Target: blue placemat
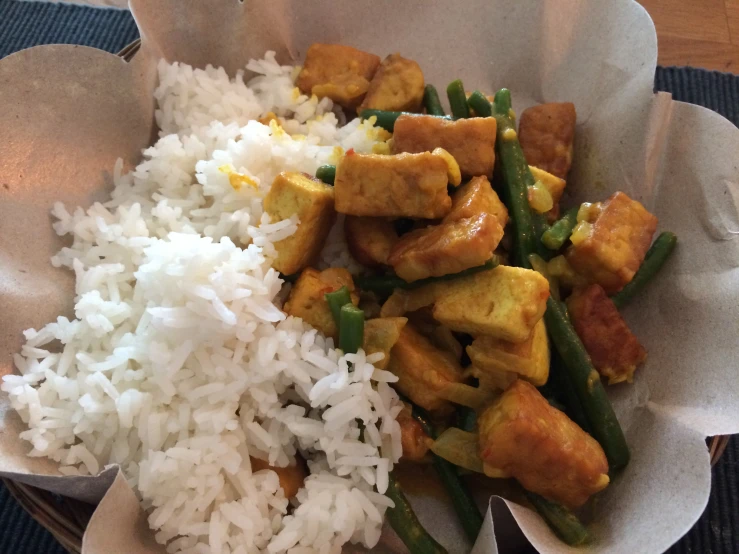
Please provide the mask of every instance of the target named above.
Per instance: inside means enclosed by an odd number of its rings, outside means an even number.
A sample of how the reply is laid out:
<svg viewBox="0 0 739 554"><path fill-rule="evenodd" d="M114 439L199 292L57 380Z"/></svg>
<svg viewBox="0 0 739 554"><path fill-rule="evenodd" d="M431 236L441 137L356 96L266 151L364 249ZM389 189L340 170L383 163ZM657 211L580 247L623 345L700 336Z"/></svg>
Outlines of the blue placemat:
<svg viewBox="0 0 739 554"><path fill-rule="evenodd" d="M130 13L118 10L89 8L71 5L22 2L14 0L0 0L0 58L18 50L40 44L63 43L88 45L115 53L139 36ZM668 552L672 554L739 554L739 438L734 437L721 460L713 470L713 488L707 509L695 527ZM701 105L717 111L739 126L739 76L689 68L657 68L654 89L671 92L676 99ZM0 486L0 554L64 554L64 549L13 500L4 486Z"/></svg>

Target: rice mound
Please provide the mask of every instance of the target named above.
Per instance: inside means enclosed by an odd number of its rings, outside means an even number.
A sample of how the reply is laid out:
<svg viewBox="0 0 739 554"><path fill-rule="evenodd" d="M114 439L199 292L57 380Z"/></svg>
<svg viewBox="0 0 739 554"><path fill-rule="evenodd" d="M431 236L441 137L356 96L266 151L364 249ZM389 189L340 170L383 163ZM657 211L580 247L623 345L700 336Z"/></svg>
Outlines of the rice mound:
<svg viewBox="0 0 739 554"><path fill-rule="evenodd" d="M134 170L123 175L120 161L114 170L115 187L108 202L70 211L58 203L53 210L55 232L72 240L52 260L53 265L71 269L76 275L75 319L60 318L39 330L25 330L25 344L14 360L20 375L6 375L1 386L29 428L20 435L33 445L29 455L56 460L63 475L94 475L109 464L119 464L142 502L158 541L174 553L334 553L348 540L371 548L379 541L384 511L393 504L386 496L388 474L401 455L398 396L389 385L397 377L372 365L383 355L341 354L329 340L298 318L288 317L279 309L287 288L271 264L276 254L273 244L295 232L298 219L270 222L261 203L275 176L283 170L314 172L319 165L333 161L347 148L368 153L383 137L369 122L344 123L329 101L303 96L293 85L298 68L278 65L272 52L246 66L255 76L245 83L243 73L230 80L222 69L160 63L156 114L161 136ZM307 459L310 473L290 508L274 471L251 472L250 456L284 468L299 453ZM358 267L347 251L338 221L322 254L320 266ZM234 188L229 177L237 172L249 185ZM254 120L270 113L280 118L264 124Z"/></svg>

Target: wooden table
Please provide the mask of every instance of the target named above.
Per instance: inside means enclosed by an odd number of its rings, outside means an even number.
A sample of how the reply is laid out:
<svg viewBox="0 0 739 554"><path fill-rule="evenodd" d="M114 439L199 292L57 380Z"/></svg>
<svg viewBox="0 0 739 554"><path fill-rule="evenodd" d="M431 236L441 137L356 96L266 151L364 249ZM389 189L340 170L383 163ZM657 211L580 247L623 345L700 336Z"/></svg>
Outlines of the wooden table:
<svg viewBox="0 0 739 554"><path fill-rule="evenodd" d="M654 20L658 36L659 54L659 64L664 65L691 66L727 72L739 73L739 0L639 0Z"/></svg>

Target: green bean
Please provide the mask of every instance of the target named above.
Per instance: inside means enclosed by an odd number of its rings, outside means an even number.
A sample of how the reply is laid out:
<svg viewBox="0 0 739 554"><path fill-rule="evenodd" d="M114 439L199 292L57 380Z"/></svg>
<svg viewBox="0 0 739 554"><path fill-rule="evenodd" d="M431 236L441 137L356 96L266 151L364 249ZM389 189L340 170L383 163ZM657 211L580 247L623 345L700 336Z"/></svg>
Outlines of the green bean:
<svg viewBox="0 0 739 554"><path fill-rule="evenodd" d="M442 483L449 494L462 526L465 532L472 543L476 540L483 523L483 517L478 508L467 487L460 477L455 465L434 454L433 455L433 463ZM433 439L437 438L436 428L430 422L427 415L418 406L413 406L413 416L420 423L427 435Z"/></svg>
<svg viewBox="0 0 739 554"><path fill-rule="evenodd" d="M440 98L437 89L432 85L426 85L424 92L423 102L426 109L427 115L444 116L446 115L440 101Z"/></svg>
<svg viewBox="0 0 739 554"><path fill-rule="evenodd" d="M423 528L401 488L392 472L389 476L388 488L385 494L394 502L395 506L387 510L387 518L391 526L412 554L446 554L446 550Z"/></svg>
<svg viewBox="0 0 739 554"><path fill-rule="evenodd" d="M635 295L639 293L652 278L656 275L673 251L677 243L677 239L676 235L670 232L663 232L657 238L648 251L642 264L630 282L620 291L613 296L612 299L617 308L623 308Z"/></svg>
<svg viewBox="0 0 739 554"><path fill-rule="evenodd" d="M513 224L516 238L514 249L516 264L530 269L528 254L537 252L537 242L534 230L534 221L528 201L528 186L534 186L534 179L524 156L515 128L515 122L511 115L511 101L510 90L502 89L496 93L493 105L497 124L497 133L496 146L499 152L498 156L505 184L505 195L508 201L508 206Z"/></svg>
<svg viewBox="0 0 739 554"><path fill-rule="evenodd" d="M364 326L364 311L356 307L353 304L349 303L341 307L339 329L339 348L345 353L355 353L363 346Z"/></svg>
<svg viewBox="0 0 739 554"><path fill-rule="evenodd" d="M322 165L317 169L316 173L316 177L320 180L329 185L333 185L335 180L336 169L336 165Z"/></svg>
<svg viewBox="0 0 739 554"><path fill-rule="evenodd" d="M447 97L448 97L452 113L455 118L469 118L470 114L465 90L461 80L457 79L449 84L447 87Z"/></svg>
<svg viewBox="0 0 739 554"><path fill-rule="evenodd" d="M328 304L332 314L335 323L339 328L340 324L340 315L342 306L352 303L349 289L345 286L342 287L332 292L324 294L324 297Z"/></svg>
<svg viewBox="0 0 739 554"><path fill-rule="evenodd" d="M572 208L565 213L565 215L556 222L541 235L541 242L549 249L555 251L559 250L569 238L574 228L577 224L577 214L580 206Z"/></svg>
<svg viewBox="0 0 739 554"><path fill-rule="evenodd" d="M373 116L378 117L375 125L381 127L390 132L394 132L395 121L402 115L418 116L418 114L407 112L389 111L373 109L365 109L360 114L361 119L368 119ZM442 117L445 119L453 119L448 116L431 116L434 117Z"/></svg>
<svg viewBox="0 0 739 554"><path fill-rule="evenodd" d="M550 296L547 301L547 308L544 316L548 332L556 349L562 357L568 378L573 386L592 429L592 435L601 445L606 455L611 470L617 470L627 465L630 456L624 435L600 379L583 345L570 322L565 309L556 299ZM533 179L516 134L512 116L510 91L502 89L495 96L494 106L497 123L497 144L504 180L505 189L510 202L508 207L513 221L516 238L515 251L518 265L531 269L529 254L536 252L540 244L534 232L535 221L528 206L527 186L533 184Z"/></svg>
<svg viewBox="0 0 739 554"><path fill-rule="evenodd" d="M456 406L457 426L461 429L468 432L473 432L476 426L477 419L477 415L474 409L464 406Z"/></svg>
<svg viewBox="0 0 739 554"><path fill-rule="evenodd" d="M549 378L547 385L554 389L558 396L557 400L562 400L565 404L564 412L577 424L585 431L592 435L592 429L586 416L579 398L572 383L566 374L566 369L562 360L555 349L551 354L551 361Z"/></svg>
<svg viewBox="0 0 739 554"><path fill-rule="evenodd" d="M608 398L598 373L593 366L589 356L560 303L550 297L547 301L547 308L544 316L547 329L557 350L563 361L567 377L572 384L591 428L593 437L599 442L605 452L611 471L623 468L628 464L630 453L622 430Z"/></svg>
<svg viewBox="0 0 739 554"><path fill-rule="evenodd" d="M591 540L587 529L574 514L559 504L550 501L536 494L524 489L524 493L529 502L534 506L537 511L562 541L571 546L579 546L585 544Z"/></svg>
<svg viewBox="0 0 739 554"><path fill-rule="evenodd" d="M479 117L491 117L493 114L493 108L490 102L484 94L476 90L470 96L467 101L470 108L475 111L476 115Z"/></svg>
<svg viewBox="0 0 739 554"><path fill-rule="evenodd" d="M355 280L356 285L362 290L383 293L390 293L397 288L408 290L418 288L431 283L448 281L498 267L499 263L497 256L495 256L482 265L464 270L458 273L435 277L431 277L411 282L408 282L394 275L357 277Z"/></svg>

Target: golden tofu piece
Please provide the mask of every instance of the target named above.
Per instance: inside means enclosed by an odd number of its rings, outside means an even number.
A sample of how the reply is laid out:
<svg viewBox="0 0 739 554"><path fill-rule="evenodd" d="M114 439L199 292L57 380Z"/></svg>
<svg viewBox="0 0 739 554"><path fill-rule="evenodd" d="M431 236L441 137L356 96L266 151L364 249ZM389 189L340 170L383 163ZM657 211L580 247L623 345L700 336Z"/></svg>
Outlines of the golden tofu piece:
<svg viewBox="0 0 739 554"><path fill-rule="evenodd" d="M425 432L421 425L412 415L411 408L406 404L396 418L401 430L402 459L408 461L417 462L422 460L426 455L429 449L429 442L431 439Z"/></svg>
<svg viewBox="0 0 739 554"><path fill-rule="evenodd" d="M368 267L375 267L387 265L390 252L399 239L398 235L392 222L388 219L372 217L366 217L346 216L344 226L345 235L348 247L353 257L361 264Z"/></svg>
<svg viewBox="0 0 739 554"><path fill-rule="evenodd" d="M389 363L387 369L395 374L399 379L395 386L400 392L409 398L412 402L429 411L447 411L451 410L451 404L442 398L440 394L449 384L460 382L463 376L463 371L458 361L449 353L437 348L410 325L406 324L402 330L399 338L392 350Z"/></svg>
<svg viewBox="0 0 739 554"><path fill-rule="evenodd" d="M550 354L546 328L543 318L536 323L530 336L526 341L519 343L514 343L487 336L478 336L466 350L473 366L484 372L494 374L510 374L512 378L520 377L530 382L536 386L542 386L547 382L550 364Z"/></svg>
<svg viewBox="0 0 739 554"><path fill-rule="evenodd" d="M334 187L336 198L335 206L338 212L350 215L384 217L403 217L433 219L445 217L451 207L451 200L447 193L448 174L449 166L444 156L427 152L415 154L383 155L354 153L350 151L337 165Z"/></svg>
<svg viewBox="0 0 739 554"><path fill-rule="evenodd" d="M609 483L607 459L598 442L586 433L563 413L550 405L534 386L524 380L516 380L493 405L486 409L478 419L480 452L481 457L486 464L510 474L528 490L573 509L585 503L590 496L604 489Z"/></svg>
<svg viewBox="0 0 739 554"><path fill-rule="evenodd" d="M273 222L288 219L294 215L298 215L299 223L294 234L274 244L278 254L273 267L285 275L291 275L310 265L319 254L323 246L335 219L333 188L306 174L295 172L283 172L277 176L264 200L264 209Z"/></svg>
<svg viewBox="0 0 739 554"><path fill-rule="evenodd" d="M496 120L492 117L451 120L427 115L401 115L395 122L392 145L394 153L408 152L415 153L433 150L438 147L445 149L453 156L459 165L462 175L466 177L483 176L492 177L495 160Z"/></svg>
<svg viewBox="0 0 739 554"><path fill-rule="evenodd" d="M574 103L546 103L528 108L521 113L518 135L527 163L561 178L566 178L571 166L572 160L576 118Z"/></svg>
<svg viewBox="0 0 739 554"><path fill-rule="evenodd" d="M301 319L320 331L324 336L333 338L335 345L338 339L338 330L328 304L325 299L325 294L336 291L345 285L349 289L352 301L357 306L360 297L355 292L353 280L350 273L345 268L331 268L320 272L312 268L306 268L300 275L291 290L283 308L287 314Z"/></svg>
<svg viewBox="0 0 739 554"><path fill-rule="evenodd" d="M632 279L642 262L650 245L658 222L657 218L645 209L642 204L630 198L623 192L617 192L604 202L598 211L593 214L593 221L584 220L577 225L570 238L572 245L566 250L566 258L575 271L591 282L600 284L609 295L617 292Z"/></svg>
<svg viewBox="0 0 739 554"><path fill-rule="evenodd" d="M487 177L483 176L473 177L468 183L457 188L452 195L452 208L448 215L444 218L444 222L450 222L465 218L469 218L481 213L487 213L496 217L501 227L505 228L508 221L508 213L507 209L491 185Z"/></svg>
<svg viewBox="0 0 739 554"><path fill-rule="evenodd" d="M389 363L391 350L399 339L402 330L407 323L406 317L396 317L382 318L382 317L365 321L364 331L363 346L366 355L370 355L378 352L383 352L386 356L381 360L373 365L380 369L385 369Z"/></svg>
<svg viewBox="0 0 739 554"><path fill-rule="evenodd" d="M299 89L304 93L310 95L315 94L318 98L327 97L345 108L354 108L362 102L380 63L380 57L345 45L315 43L310 46L306 54L305 64L298 76L296 83Z"/></svg>
<svg viewBox="0 0 739 554"><path fill-rule="evenodd" d="M549 294L549 283L542 275L535 271L511 266L499 266L494 269L429 286L436 287L433 315L435 319L452 330L471 334L475 336L486 335L512 342L523 342L528 339L535 325L543 316Z"/></svg>
<svg viewBox="0 0 739 554"><path fill-rule="evenodd" d="M421 68L415 61L404 58L398 54L391 54L382 62L369 85L369 89L358 111L365 109L376 109L392 111L406 111L415 112L420 111L424 92L424 77Z"/></svg>
<svg viewBox="0 0 739 554"><path fill-rule="evenodd" d="M410 282L429 277L452 274L481 265L491 258L493 252L502 238L503 230L495 217L484 213L472 217L437 225L410 232L402 236L393 248L388 258L388 262L394 269L397 275L406 281Z"/></svg>
<svg viewBox="0 0 739 554"><path fill-rule="evenodd" d="M601 375L608 378L610 384L626 381L631 382L637 366L644 362L648 353L630 330L613 302L599 285L592 285L586 288L576 288L567 300L568 311L576 331L591 358L595 367Z"/></svg>
<svg viewBox="0 0 739 554"><path fill-rule="evenodd" d="M285 467L278 467L272 466L266 461L250 456L251 467L253 472L265 470L270 470L276 473L279 479L280 486L283 490L286 499L292 499L303 485L307 474L307 470L305 463L302 459L297 459L295 464Z"/></svg>

